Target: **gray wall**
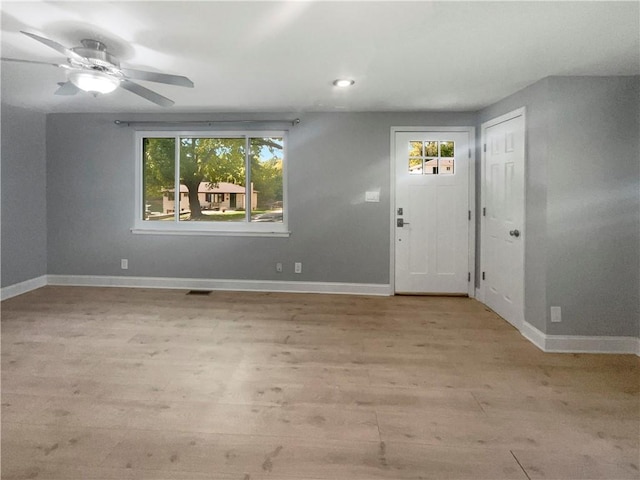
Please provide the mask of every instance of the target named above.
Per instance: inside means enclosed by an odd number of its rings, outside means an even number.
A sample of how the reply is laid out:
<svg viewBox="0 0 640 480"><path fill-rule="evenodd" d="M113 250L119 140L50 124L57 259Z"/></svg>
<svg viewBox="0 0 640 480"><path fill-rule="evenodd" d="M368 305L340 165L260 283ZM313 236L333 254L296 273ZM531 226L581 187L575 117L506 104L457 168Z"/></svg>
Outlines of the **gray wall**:
<svg viewBox="0 0 640 480"><path fill-rule="evenodd" d="M525 270L525 319L547 334L635 336L639 334L640 300L640 146L639 141L640 77L550 77L482 111L479 116L480 123L521 106L527 107L526 225ZM548 310L551 305L562 307L562 323L550 323Z"/></svg>
<svg viewBox="0 0 640 480"><path fill-rule="evenodd" d="M604 78L577 78L555 77L550 80L550 129L547 171L547 233L548 237L547 278L547 296L549 305L562 305L563 323L550 323L547 332L553 334L616 335L637 335L640 300L638 294L640 283L639 255L640 211L640 160L639 137L640 77Z"/></svg>
<svg viewBox="0 0 640 480"><path fill-rule="evenodd" d="M142 120L213 119L212 115L135 116L131 115L51 114L47 119L48 217L48 253L50 274L88 275L117 275L196 278L305 281L389 284L390 226L390 178L389 155L391 126L475 125L475 114L318 113L300 115L301 123L290 129L288 162L290 238L272 238L203 236L134 235L130 231L134 216L134 129L113 125L113 119ZM364 203L364 191L380 188L381 203ZM303 261L303 274L293 274L293 261ZM120 258L129 258L129 270L120 270ZM294 118L299 115L277 113L270 118ZM283 274L275 273L275 262L284 262Z"/></svg>
<svg viewBox="0 0 640 480"><path fill-rule="evenodd" d="M45 132L46 118L44 114L2 104L1 110L1 220L1 286L6 287L47 274L46 246L47 242L46 201Z"/></svg>

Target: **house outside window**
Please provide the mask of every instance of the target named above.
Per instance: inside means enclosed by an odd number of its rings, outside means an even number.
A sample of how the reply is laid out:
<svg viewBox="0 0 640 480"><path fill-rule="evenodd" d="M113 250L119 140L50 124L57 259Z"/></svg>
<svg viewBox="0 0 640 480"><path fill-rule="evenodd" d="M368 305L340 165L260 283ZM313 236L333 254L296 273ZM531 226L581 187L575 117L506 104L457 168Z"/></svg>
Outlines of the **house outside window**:
<svg viewBox="0 0 640 480"><path fill-rule="evenodd" d="M165 132L137 131L136 136L137 151L136 200L136 214L133 231L137 233L163 233L259 235L288 235L286 212L286 131L208 132Z"/></svg>

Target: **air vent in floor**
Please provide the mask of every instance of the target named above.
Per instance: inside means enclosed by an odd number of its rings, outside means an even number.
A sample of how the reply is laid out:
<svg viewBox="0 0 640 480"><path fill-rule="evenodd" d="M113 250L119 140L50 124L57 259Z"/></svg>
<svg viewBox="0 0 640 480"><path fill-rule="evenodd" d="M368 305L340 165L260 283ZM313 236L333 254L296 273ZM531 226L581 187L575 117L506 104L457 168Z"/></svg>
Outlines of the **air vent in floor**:
<svg viewBox="0 0 640 480"><path fill-rule="evenodd" d="M208 295L212 292L211 291L203 290L189 290L187 293L187 295L194 295L203 296Z"/></svg>

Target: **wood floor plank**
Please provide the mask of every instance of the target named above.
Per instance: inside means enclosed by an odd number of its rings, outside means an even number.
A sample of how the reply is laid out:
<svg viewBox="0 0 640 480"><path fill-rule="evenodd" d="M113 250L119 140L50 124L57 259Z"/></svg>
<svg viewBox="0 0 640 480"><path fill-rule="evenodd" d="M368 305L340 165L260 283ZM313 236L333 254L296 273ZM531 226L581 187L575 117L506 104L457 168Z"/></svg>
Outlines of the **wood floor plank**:
<svg viewBox="0 0 640 480"><path fill-rule="evenodd" d="M623 480L636 480L640 478L639 461L638 455L628 457L605 455L593 452L576 454L570 454L536 450L523 450L517 449L512 452L532 480L545 479L582 480L600 479Z"/></svg>
<svg viewBox="0 0 640 480"><path fill-rule="evenodd" d="M124 479L315 480L428 479L639 479L640 360L634 355L545 354L528 342L514 328L478 302L464 298L350 296L244 292L216 292L198 297L179 290L73 287L46 287L2 302L2 479Z"/></svg>

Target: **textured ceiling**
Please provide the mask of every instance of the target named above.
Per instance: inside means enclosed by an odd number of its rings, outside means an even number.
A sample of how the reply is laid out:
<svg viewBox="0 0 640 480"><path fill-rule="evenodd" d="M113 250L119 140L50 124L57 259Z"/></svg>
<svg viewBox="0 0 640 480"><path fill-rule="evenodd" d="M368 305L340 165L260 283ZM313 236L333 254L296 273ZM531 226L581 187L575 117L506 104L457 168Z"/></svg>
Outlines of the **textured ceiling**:
<svg viewBox="0 0 640 480"><path fill-rule="evenodd" d="M54 96L58 82L66 81L66 71L52 66L2 62L1 90L2 102L48 112L139 112L172 111L180 112L299 111L473 111L483 107L549 75L640 75L640 2L627 2L392 2L212 2L168 1L120 2L2 2L2 56L64 64L65 57L18 32L23 30L56 40L67 47L78 46L82 38L100 39L125 67L185 75L195 82L194 90L140 81L140 83L176 101L174 107L162 108L121 89L98 98L84 92L72 97ZM343 76L356 80L350 89L333 88L332 81Z"/></svg>

